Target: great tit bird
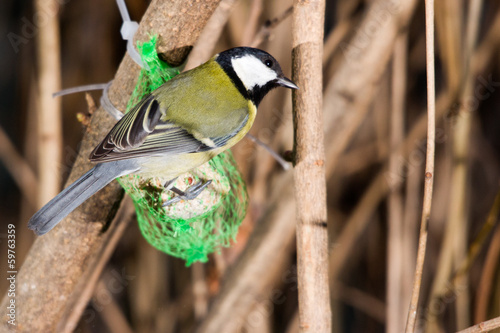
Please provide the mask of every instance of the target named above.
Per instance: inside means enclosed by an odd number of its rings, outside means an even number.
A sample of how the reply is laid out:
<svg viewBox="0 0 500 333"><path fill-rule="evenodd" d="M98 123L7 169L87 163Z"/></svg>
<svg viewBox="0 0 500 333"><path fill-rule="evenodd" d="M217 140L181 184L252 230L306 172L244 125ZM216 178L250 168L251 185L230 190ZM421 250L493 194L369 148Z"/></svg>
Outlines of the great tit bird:
<svg viewBox="0 0 500 333"><path fill-rule="evenodd" d="M172 179L201 165L240 141L248 132L254 121L259 103L270 90L279 86L295 89L299 89L291 80L285 77L278 62L268 53L258 49L246 47L237 47L217 54L207 62L191 70L181 73L158 88L144 98L118 121L98 146L90 153L90 161L98 164L96 166L60 193L36 213L30 220L28 225L38 236L47 233L72 211L99 190L116 178L132 173L147 177L159 176L166 179ZM185 199L193 199L208 183L200 184L183 193Z"/></svg>

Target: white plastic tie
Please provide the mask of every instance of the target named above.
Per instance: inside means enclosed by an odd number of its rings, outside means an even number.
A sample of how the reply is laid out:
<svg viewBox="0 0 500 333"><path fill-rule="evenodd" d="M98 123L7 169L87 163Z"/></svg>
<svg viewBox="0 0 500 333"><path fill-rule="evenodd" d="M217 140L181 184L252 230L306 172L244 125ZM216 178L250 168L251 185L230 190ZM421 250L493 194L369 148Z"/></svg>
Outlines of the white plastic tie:
<svg viewBox="0 0 500 333"><path fill-rule="evenodd" d="M101 106L102 108L108 112L111 116L117 120L120 120L124 115L124 113L117 109L112 103L109 98L108 91L113 81L110 81L106 86L103 91L103 93L100 100Z"/></svg>
<svg viewBox="0 0 500 333"><path fill-rule="evenodd" d="M103 84L95 84L79 86L65 89L52 94L53 98L67 95L75 93L84 92L95 90L104 90L107 84Z"/></svg>
<svg viewBox="0 0 500 333"><path fill-rule="evenodd" d="M133 43L133 39L137 30L140 25L136 22L131 20L124 0L116 0L120 13L122 17L123 23L120 31L123 39L127 41L127 51L134 62L138 64L142 68L148 69L149 71L149 66L143 62L139 53L135 48Z"/></svg>

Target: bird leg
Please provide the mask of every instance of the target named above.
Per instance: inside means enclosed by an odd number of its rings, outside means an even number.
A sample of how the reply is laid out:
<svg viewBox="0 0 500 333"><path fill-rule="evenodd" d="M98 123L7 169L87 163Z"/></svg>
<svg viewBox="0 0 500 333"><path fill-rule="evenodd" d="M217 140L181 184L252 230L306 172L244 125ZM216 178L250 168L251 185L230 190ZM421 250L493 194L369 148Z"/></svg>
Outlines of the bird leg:
<svg viewBox="0 0 500 333"><path fill-rule="evenodd" d="M211 184L212 180L208 180L204 182L200 181L192 186L183 191L172 185L176 179L175 177L174 179L169 181L165 183L164 187L169 190L179 195L173 198L172 198L164 203L163 207L171 205L178 202L182 200L192 200L196 198L207 186Z"/></svg>

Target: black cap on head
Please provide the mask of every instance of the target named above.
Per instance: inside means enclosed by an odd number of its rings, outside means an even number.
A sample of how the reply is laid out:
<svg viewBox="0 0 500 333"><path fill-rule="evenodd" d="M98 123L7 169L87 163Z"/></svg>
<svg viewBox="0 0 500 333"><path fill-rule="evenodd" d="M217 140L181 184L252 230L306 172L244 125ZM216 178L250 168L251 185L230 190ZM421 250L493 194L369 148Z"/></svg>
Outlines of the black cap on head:
<svg viewBox="0 0 500 333"><path fill-rule="evenodd" d="M274 88L281 86L293 89L299 89L292 81L285 77L279 64L269 53L259 49L247 47L237 47L222 52L217 56L216 60L221 66L234 83L242 95L246 98L252 100L255 105L258 105L266 94Z"/></svg>

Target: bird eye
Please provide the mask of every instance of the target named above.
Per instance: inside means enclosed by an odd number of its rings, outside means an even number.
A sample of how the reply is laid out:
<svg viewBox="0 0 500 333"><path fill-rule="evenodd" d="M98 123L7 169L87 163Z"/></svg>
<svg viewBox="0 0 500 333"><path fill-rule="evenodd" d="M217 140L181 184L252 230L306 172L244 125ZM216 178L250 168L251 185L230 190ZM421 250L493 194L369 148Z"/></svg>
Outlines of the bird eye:
<svg viewBox="0 0 500 333"><path fill-rule="evenodd" d="M272 61L268 59L269 60L265 60L265 65L268 67L272 67L273 63Z"/></svg>

